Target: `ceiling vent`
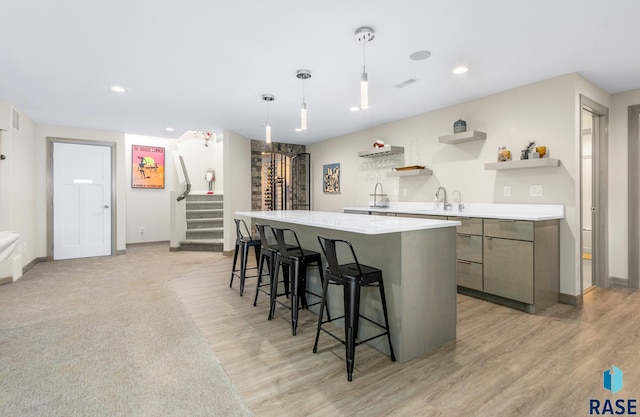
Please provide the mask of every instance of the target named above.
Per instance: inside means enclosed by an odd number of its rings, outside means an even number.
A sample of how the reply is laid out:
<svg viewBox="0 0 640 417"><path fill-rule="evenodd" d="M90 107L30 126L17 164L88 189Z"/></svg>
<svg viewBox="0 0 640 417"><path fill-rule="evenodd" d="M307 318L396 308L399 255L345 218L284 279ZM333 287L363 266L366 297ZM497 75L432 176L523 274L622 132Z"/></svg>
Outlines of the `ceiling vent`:
<svg viewBox="0 0 640 417"><path fill-rule="evenodd" d="M17 131L19 132L20 130L20 112L12 106L12 128Z"/></svg>
<svg viewBox="0 0 640 417"><path fill-rule="evenodd" d="M418 80L414 78L410 78L398 84L394 85L394 87L399 89L416 82Z"/></svg>

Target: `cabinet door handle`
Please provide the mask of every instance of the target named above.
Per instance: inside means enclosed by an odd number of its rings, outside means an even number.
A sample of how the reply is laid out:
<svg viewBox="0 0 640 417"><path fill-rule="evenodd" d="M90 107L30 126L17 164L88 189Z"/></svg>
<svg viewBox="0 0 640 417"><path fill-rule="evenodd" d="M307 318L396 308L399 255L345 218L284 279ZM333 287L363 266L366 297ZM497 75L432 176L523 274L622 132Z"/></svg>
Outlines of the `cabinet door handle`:
<svg viewBox="0 0 640 417"><path fill-rule="evenodd" d="M516 220L508 219L501 219L497 221L501 222L514 223L516 222Z"/></svg>
<svg viewBox="0 0 640 417"><path fill-rule="evenodd" d="M487 241L488 240L492 240L492 237L490 236L486 236Z"/></svg>
<svg viewBox="0 0 640 417"><path fill-rule="evenodd" d="M462 260L458 259L457 261L458 263L467 264L471 264L471 262L469 261Z"/></svg>
<svg viewBox="0 0 640 417"><path fill-rule="evenodd" d="M458 234L459 237L464 237L469 238L472 236L469 234Z"/></svg>

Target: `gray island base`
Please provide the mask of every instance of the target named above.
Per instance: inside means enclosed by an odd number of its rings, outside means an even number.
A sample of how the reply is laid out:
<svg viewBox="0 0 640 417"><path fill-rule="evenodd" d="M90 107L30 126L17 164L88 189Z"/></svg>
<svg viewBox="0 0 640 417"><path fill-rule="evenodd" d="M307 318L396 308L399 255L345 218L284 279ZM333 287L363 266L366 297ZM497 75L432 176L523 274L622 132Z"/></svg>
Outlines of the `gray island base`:
<svg viewBox="0 0 640 417"><path fill-rule="evenodd" d="M251 217L258 223L295 230L304 248L321 252L317 235L351 241L355 249L360 263L379 268L383 271L383 275L393 346L398 361L405 362L432 351L456 338L456 226L461 223L456 221L383 217L327 212L299 211L236 212L236 216ZM382 306L377 288L363 288L361 299L361 313L383 323ZM343 315L342 287L330 286L328 302L332 318ZM320 295L321 289L317 268L309 268L308 273L308 287ZM366 339L380 331L365 320L360 320L359 339ZM383 352L389 354L386 338L378 338L368 343ZM339 262L351 262L348 257Z"/></svg>

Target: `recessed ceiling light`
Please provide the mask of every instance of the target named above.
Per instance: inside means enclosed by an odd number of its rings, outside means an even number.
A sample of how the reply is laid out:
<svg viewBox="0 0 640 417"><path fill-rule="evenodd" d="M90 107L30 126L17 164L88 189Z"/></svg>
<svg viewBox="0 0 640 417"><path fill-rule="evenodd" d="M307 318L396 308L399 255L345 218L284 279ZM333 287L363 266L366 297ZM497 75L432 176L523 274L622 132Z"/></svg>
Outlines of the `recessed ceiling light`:
<svg viewBox="0 0 640 417"><path fill-rule="evenodd" d="M169 132L173 132L175 129L171 127L167 127L166 126L165 131Z"/></svg>
<svg viewBox="0 0 640 417"><path fill-rule="evenodd" d="M362 110L359 108L361 107L354 107L356 106L352 107L351 106L350 111L355 112Z"/></svg>
<svg viewBox="0 0 640 417"><path fill-rule="evenodd" d="M119 86L113 86L111 87L111 91L112 91L120 93L124 93L126 91L123 87Z"/></svg>
<svg viewBox="0 0 640 417"><path fill-rule="evenodd" d="M296 132L300 132L303 130L300 128L296 128L295 130Z"/></svg>
<svg viewBox="0 0 640 417"><path fill-rule="evenodd" d="M429 51L423 50L425 51L417 51L411 54L410 54L409 58L414 61L418 61L425 60L431 56L431 52Z"/></svg>
<svg viewBox="0 0 640 417"><path fill-rule="evenodd" d="M463 74L467 72L469 70L468 67L464 66L458 66L453 70L453 74L460 75L458 74Z"/></svg>

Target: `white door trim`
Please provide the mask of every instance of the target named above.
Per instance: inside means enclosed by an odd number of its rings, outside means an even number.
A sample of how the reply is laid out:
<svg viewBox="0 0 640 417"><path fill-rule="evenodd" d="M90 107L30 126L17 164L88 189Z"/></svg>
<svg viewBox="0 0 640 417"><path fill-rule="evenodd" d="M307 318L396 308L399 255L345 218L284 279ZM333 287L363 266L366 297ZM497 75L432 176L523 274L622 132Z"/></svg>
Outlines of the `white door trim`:
<svg viewBox="0 0 640 417"><path fill-rule="evenodd" d="M111 151L111 250L111 255L117 254L117 206L116 189L117 143L89 140L82 140L52 137L47 137L46 158L47 188L46 192L47 220L47 260L53 260L53 143L65 143L83 145L95 145L109 147Z"/></svg>
<svg viewBox="0 0 640 417"><path fill-rule="evenodd" d="M638 254L640 250L640 182L639 178L640 172L640 146L639 142L640 134L640 105L628 106L628 198L628 277L628 284L629 288L637 289L640 288L640 262L638 259Z"/></svg>

